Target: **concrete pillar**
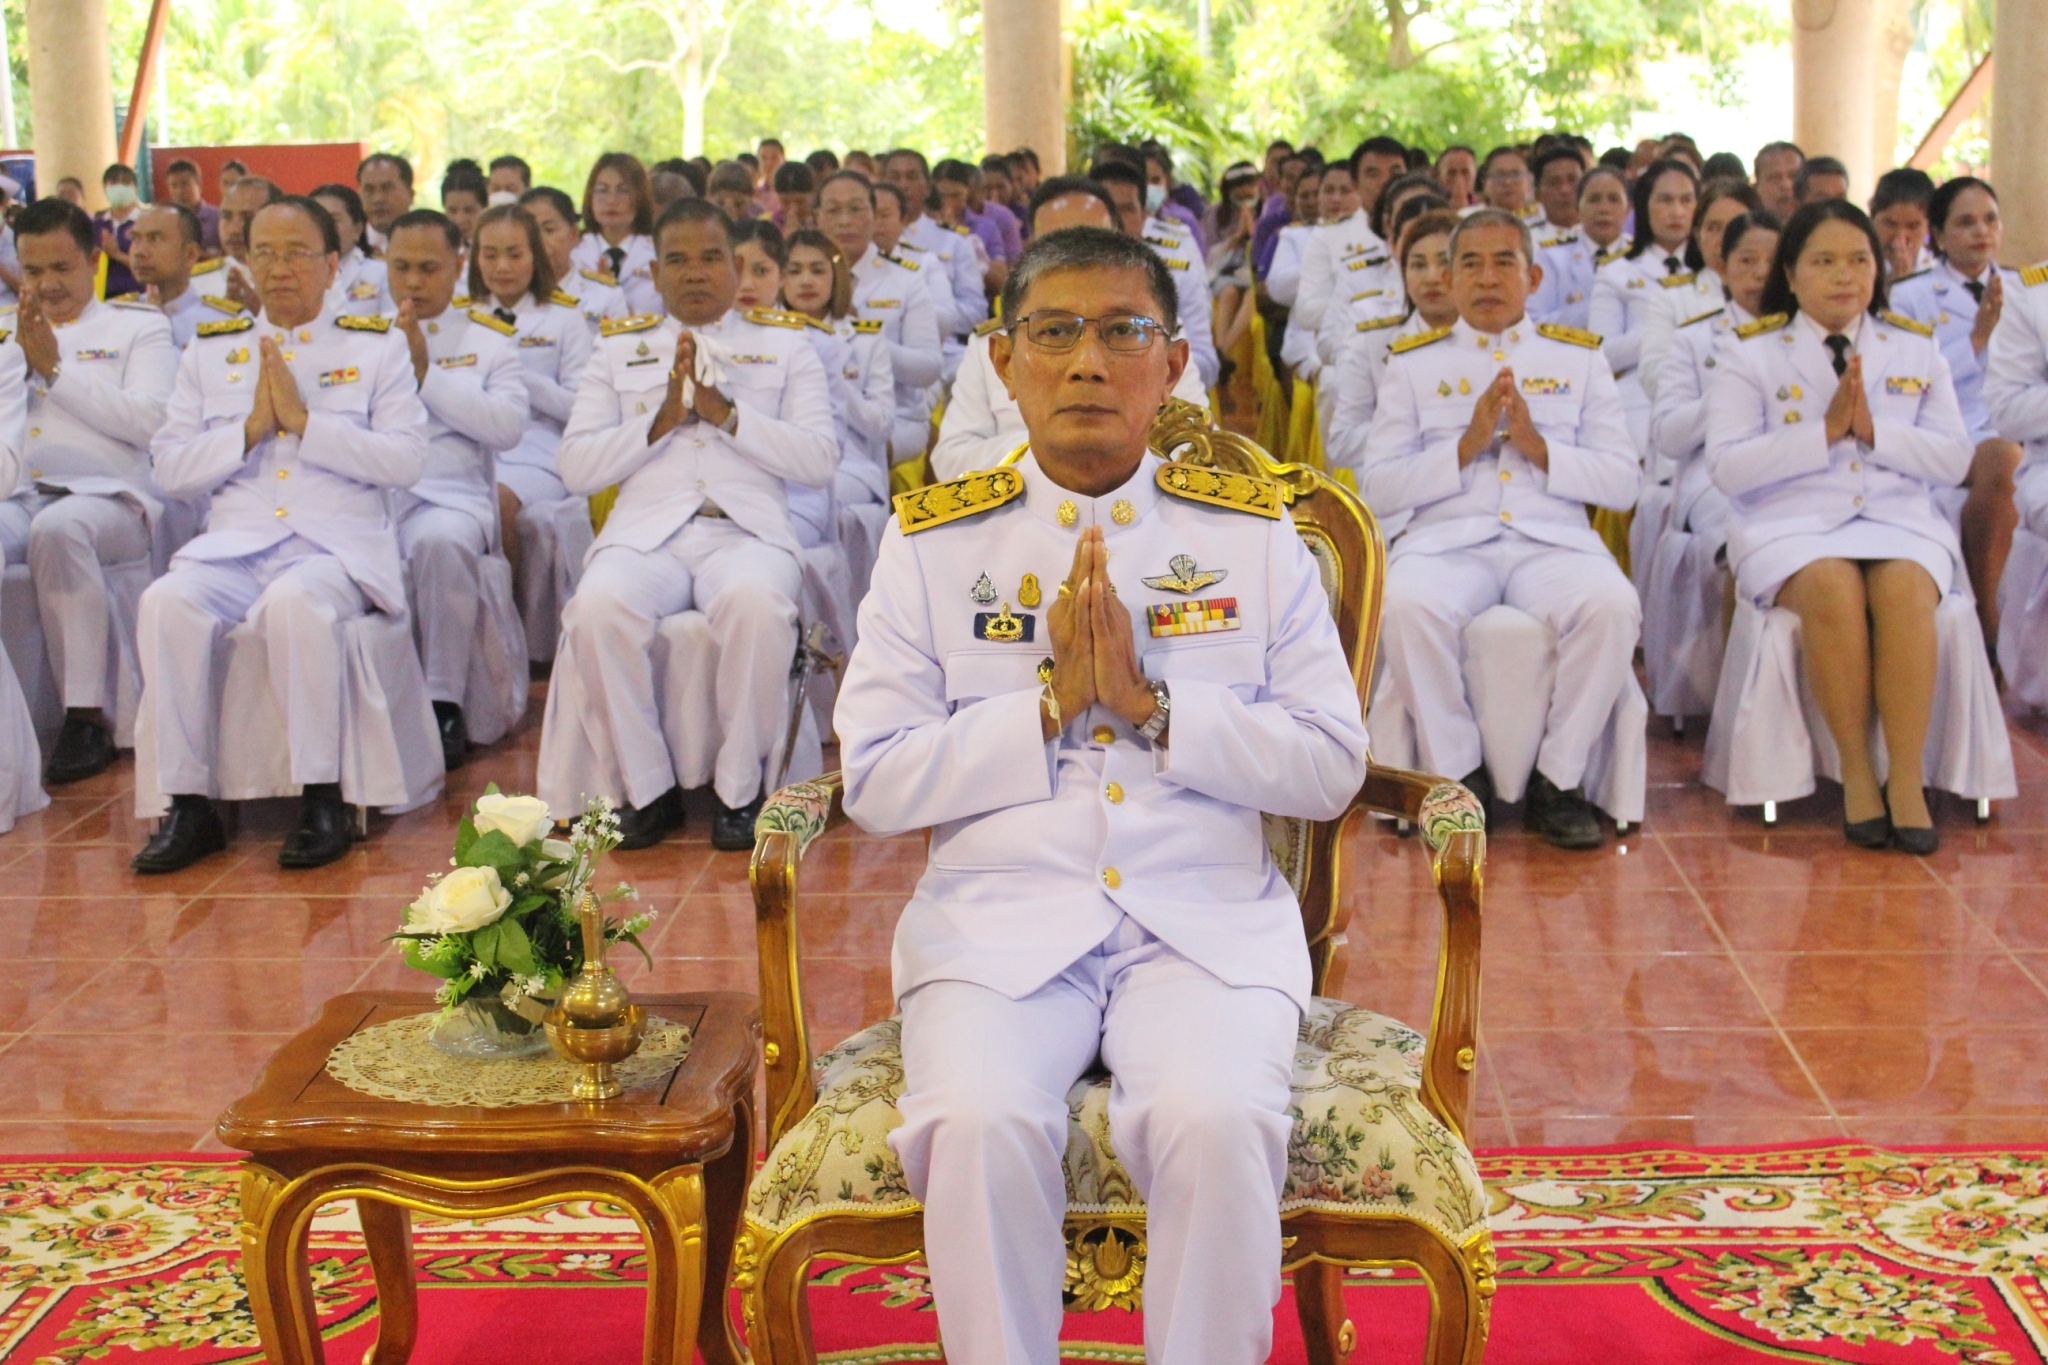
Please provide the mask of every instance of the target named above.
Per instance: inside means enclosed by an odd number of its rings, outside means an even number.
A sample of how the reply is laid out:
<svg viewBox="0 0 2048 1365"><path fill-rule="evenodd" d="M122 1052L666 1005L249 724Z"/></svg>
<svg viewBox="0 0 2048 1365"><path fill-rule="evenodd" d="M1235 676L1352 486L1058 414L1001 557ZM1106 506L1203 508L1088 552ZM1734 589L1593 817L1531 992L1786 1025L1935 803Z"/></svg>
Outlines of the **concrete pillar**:
<svg viewBox="0 0 2048 1365"><path fill-rule="evenodd" d="M1062 174L1066 167L1066 90L1063 66L1060 0L982 0L985 110L988 149L1003 153L1027 145L1037 153L1043 176Z"/></svg>
<svg viewBox="0 0 2048 1365"><path fill-rule="evenodd" d="M1997 73L1990 96L1990 177L1999 194L2005 227L2003 260L2016 266L2048 259L2048 162L2042 155L2043 140L2048 138L2048 83L2041 76L2048 68L2048 0L1997 0L1994 22Z"/></svg>
<svg viewBox="0 0 2048 1365"><path fill-rule="evenodd" d="M100 176L116 157L107 0L27 0L26 15L28 76L33 120L37 188L44 196L53 193L58 180L69 174L83 182L89 208L104 208Z"/></svg>
<svg viewBox="0 0 2048 1365"><path fill-rule="evenodd" d="M1794 139L1809 156L1828 155L1840 159L1849 170L1851 199L1866 203L1878 174L1890 165L1878 166L1874 162L1875 86L1874 74L1878 58L1878 0L1792 0L1792 51L1794 71Z"/></svg>

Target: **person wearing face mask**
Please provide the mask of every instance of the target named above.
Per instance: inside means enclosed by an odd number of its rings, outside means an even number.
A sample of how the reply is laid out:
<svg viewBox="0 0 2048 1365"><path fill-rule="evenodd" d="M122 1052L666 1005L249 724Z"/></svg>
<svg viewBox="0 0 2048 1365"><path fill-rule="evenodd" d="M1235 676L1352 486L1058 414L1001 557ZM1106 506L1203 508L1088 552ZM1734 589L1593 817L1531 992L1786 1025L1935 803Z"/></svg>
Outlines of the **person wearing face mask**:
<svg viewBox="0 0 2048 1365"><path fill-rule="evenodd" d="M1359 477L1378 404L1379 389L1394 342L1452 326L1459 314L1450 290L1449 237L1458 220L1445 201L1439 200L1395 230L1404 304L1402 310L1358 318L1337 347L1330 383L1333 395L1327 457L1333 470L1350 470L1354 481ZM1405 527L1406 517L1397 513L1380 521L1382 535L1391 540Z"/></svg>
<svg viewBox="0 0 2048 1365"><path fill-rule="evenodd" d="M329 183L316 188L311 196L331 212L341 236L343 250L329 306L337 314L379 316L392 308L387 285L387 267L385 261L367 256L361 247L368 220L360 197L350 186Z"/></svg>
<svg viewBox="0 0 2048 1365"><path fill-rule="evenodd" d="M1593 287L1598 269L1626 252L1630 240L1624 230L1630 210L1629 185L1621 170L1600 164L1584 173L1577 186L1578 227L1539 239L1537 260L1544 278L1529 303L1530 315L1537 320L1584 329L1588 327Z"/></svg>
<svg viewBox="0 0 2048 1365"><path fill-rule="evenodd" d="M1691 234L1698 194L1698 178L1689 163L1672 157L1653 161L1636 180L1631 194L1637 235L1627 250L1596 271L1588 327L1602 338L1603 349L1619 385L1636 450L1648 450L1649 401L1640 376L1645 323L1654 291L1689 289L1703 261Z"/></svg>
<svg viewBox="0 0 2048 1365"><path fill-rule="evenodd" d="M126 165L115 164L107 167L103 174L103 193L109 207L93 216L93 224L106 265L103 298L138 301L141 288L129 267L129 253L139 201L139 191L135 171Z"/></svg>
<svg viewBox="0 0 2048 1365"><path fill-rule="evenodd" d="M1210 240L1203 222L1206 206L1189 186L1176 184L1171 153L1158 141L1148 141L1140 147L1146 179L1145 200L1148 213L1176 235L1194 243L1198 252L1206 257ZM1190 204L1182 195L1192 195L1194 202Z"/></svg>
<svg viewBox="0 0 2048 1365"><path fill-rule="evenodd" d="M505 153L492 159L488 168L488 186L492 207L505 203L517 203L519 197L532 187L532 167L521 157Z"/></svg>
<svg viewBox="0 0 2048 1365"><path fill-rule="evenodd" d="M572 263L580 269L597 270L606 278L602 281L620 287L633 314L660 315L660 297L653 280L654 245L650 234L654 213L647 173L639 159L627 153L608 152L597 159L587 180L581 218L584 235L572 253Z"/></svg>
<svg viewBox="0 0 2048 1365"><path fill-rule="evenodd" d="M895 413L889 445L891 465L921 457L929 441L932 397L943 367L940 333L923 259L890 253L877 239L879 210L885 208L894 221L900 199L893 186L874 186L856 172L840 171L826 178L819 190L820 224L851 266L853 309L860 320L871 323L890 353Z"/></svg>
<svg viewBox="0 0 2048 1365"><path fill-rule="evenodd" d="M575 205L567 193L553 186L540 186L522 193L517 205L531 215L539 227L556 290L574 300L586 318L593 336L604 320L625 318L630 312L624 293L609 274L595 268L575 266L573 256L579 237Z"/></svg>

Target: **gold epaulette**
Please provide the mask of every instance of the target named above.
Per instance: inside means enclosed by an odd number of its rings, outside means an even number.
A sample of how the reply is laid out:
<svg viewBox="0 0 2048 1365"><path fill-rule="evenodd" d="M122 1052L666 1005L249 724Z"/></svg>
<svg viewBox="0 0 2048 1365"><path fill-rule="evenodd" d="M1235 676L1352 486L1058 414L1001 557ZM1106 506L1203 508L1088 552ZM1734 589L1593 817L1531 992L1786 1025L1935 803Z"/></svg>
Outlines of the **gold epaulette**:
<svg viewBox="0 0 2048 1365"><path fill-rule="evenodd" d="M1552 340L1596 350L1602 345L1603 338L1600 334L1559 324L1543 323L1537 327L1538 334Z"/></svg>
<svg viewBox="0 0 2048 1365"><path fill-rule="evenodd" d="M745 309L742 314L743 319L756 324L801 330L807 327L815 327L828 332L832 330L830 325L801 312L766 308Z"/></svg>
<svg viewBox="0 0 2048 1365"><path fill-rule="evenodd" d="M517 329L515 324L507 322L482 308L467 309L467 316L474 322L507 336L515 335Z"/></svg>
<svg viewBox="0 0 2048 1365"><path fill-rule="evenodd" d="M914 272L921 269L919 263L907 260L885 252L877 252L879 258L887 262Z"/></svg>
<svg viewBox="0 0 2048 1365"><path fill-rule="evenodd" d="M1596 254L1596 266L1603 266L1623 257L1629 248L1630 244L1627 238L1617 240L1612 246Z"/></svg>
<svg viewBox="0 0 2048 1365"><path fill-rule="evenodd" d="M1351 295L1349 300L1354 303L1364 299L1378 296L1388 292L1383 288L1378 288L1358 292Z"/></svg>
<svg viewBox="0 0 2048 1365"><path fill-rule="evenodd" d="M1190 263L1187 259L1177 258L1162 258L1164 263L1169 270L1176 271L1185 271L1189 269Z"/></svg>
<svg viewBox="0 0 2048 1365"><path fill-rule="evenodd" d="M940 225L958 234L964 236L972 235L971 229L963 225L953 224L942 224Z"/></svg>
<svg viewBox="0 0 2048 1365"><path fill-rule="evenodd" d="M112 304L133 303L140 301L142 297L140 293L135 291L130 291L121 294L108 296L102 301Z"/></svg>
<svg viewBox="0 0 2048 1365"><path fill-rule="evenodd" d="M617 277L606 272L588 268L583 268L578 271L582 277L609 287L617 287L618 282Z"/></svg>
<svg viewBox="0 0 2048 1365"><path fill-rule="evenodd" d="M882 319L852 319L852 325L855 332L865 334L879 334L885 325Z"/></svg>
<svg viewBox="0 0 2048 1365"><path fill-rule="evenodd" d="M189 273L192 277L217 272L225 268L226 257L216 257L201 262L193 267Z"/></svg>
<svg viewBox="0 0 2048 1365"><path fill-rule="evenodd" d="M1391 354L1403 354L1442 340L1450 336L1453 329L1449 326L1395 339L1389 349Z"/></svg>
<svg viewBox="0 0 2048 1365"><path fill-rule="evenodd" d="M566 307L580 307L580 300L558 288L552 291L547 300L553 304Z"/></svg>
<svg viewBox="0 0 2048 1365"><path fill-rule="evenodd" d="M472 305L472 298L466 294L453 296L450 301L450 307L460 310L466 310Z"/></svg>
<svg viewBox="0 0 2048 1365"><path fill-rule="evenodd" d="M125 295L107 301L114 307L156 313L162 312L159 308L138 295Z"/></svg>
<svg viewBox="0 0 2048 1365"><path fill-rule="evenodd" d="M1922 336L1931 338L1934 334L1933 328L1929 325L1889 310L1884 310L1879 315L1882 321L1896 328Z"/></svg>
<svg viewBox="0 0 2048 1365"><path fill-rule="evenodd" d="M1178 238L1155 236L1148 234L1143 236L1143 241L1152 246L1166 248L1178 248L1183 244L1182 239Z"/></svg>
<svg viewBox="0 0 2048 1365"><path fill-rule="evenodd" d="M12 334L11 329L0 329L0 343L4 343Z"/></svg>
<svg viewBox="0 0 2048 1365"><path fill-rule="evenodd" d="M232 334L245 331L254 327L255 321L253 317L244 315L233 318L201 323L196 327L196 335L202 337Z"/></svg>
<svg viewBox="0 0 2048 1365"><path fill-rule="evenodd" d="M653 314L639 314L620 319L607 319L600 323L600 335L606 337L649 329L659 324L662 318Z"/></svg>
<svg viewBox="0 0 2048 1365"><path fill-rule="evenodd" d="M2036 286L2048 281L2048 261L2024 268L2018 273L2024 286L2031 287Z"/></svg>
<svg viewBox="0 0 2048 1365"><path fill-rule="evenodd" d="M204 304L220 312L231 316L241 314L244 310L241 304L230 298L217 295L202 295L201 299Z"/></svg>
<svg viewBox="0 0 2048 1365"><path fill-rule="evenodd" d="M1001 329L1003 325L1002 319L998 316L989 318L976 325L973 330L976 337L987 336Z"/></svg>
<svg viewBox="0 0 2048 1365"><path fill-rule="evenodd" d="M1680 323L1679 327L1687 327L1699 322L1721 315L1725 312L1725 308L1716 308L1687 319Z"/></svg>
<svg viewBox="0 0 2048 1365"><path fill-rule="evenodd" d="M1397 326L1406 321L1405 317L1398 314L1377 318L1359 320L1356 325L1356 331L1361 332L1369 332Z"/></svg>
<svg viewBox="0 0 2048 1365"><path fill-rule="evenodd" d="M349 330L388 333L392 325L391 319L378 315L344 315L337 316L334 320L336 326Z"/></svg>
<svg viewBox="0 0 2048 1365"><path fill-rule="evenodd" d="M1578 240L1576 233L1566 232L1536 243L1539 249L1546 249L1566 245Z"/></svg>
<svg viewBox="0 0 2048 1365"><path fill-rule="evenodd" d="M1930 273L1931 267L1924 267L1892 279L1888 283L1888 287L1903 283Z"/></svg>
<svg viewBox="0 0 2048 1365"><path fill-rule="evenodd" d="M894 503L900 528L907 535L996 508L1019 496L1024 491L1024 479L1011 468L975 472L953 480L930 485L895 496Z"/></svg>
<svg viewBox="0 0 2048 1365"><path fill-rule="evenodd" d="M1155 481L1160 489L1181 498L1275 519L1282 515L1284 500L1280 485L1269 479L1179 462L1163 463L1155 472Z"/></svg>
<svg viewBox="0 0 2048 1365"><path fill-rule="evenodd" d="M1787 313L1775 313L1757 318L1736 328L1734 333L1739 339L1746 340L1777 331L1787 326L1791 321L1791 315Z"/></svg>
<svg viewBox="0 0 2048 1365"><path fill-rule="evenodd" d="M1691 285L1697 278L1697 272L1688 272L1683 274L1666 276L1658 281L1661 287L1667 290L1684 286Z"/></svg>

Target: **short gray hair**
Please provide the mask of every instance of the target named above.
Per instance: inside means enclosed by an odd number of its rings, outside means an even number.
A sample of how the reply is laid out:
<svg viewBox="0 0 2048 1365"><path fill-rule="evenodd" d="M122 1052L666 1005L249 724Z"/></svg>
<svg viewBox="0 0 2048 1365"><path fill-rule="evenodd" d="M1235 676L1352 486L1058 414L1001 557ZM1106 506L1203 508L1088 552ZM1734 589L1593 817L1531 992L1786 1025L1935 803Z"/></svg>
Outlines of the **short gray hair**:
<svg viewBox="0 0 2048 1365"><path fill-rule="evenodd" d="M1451 233L1448 246L1448 257L1455 264L1462 236L1469 231L1492 227L1504 227L1516 231L1524 261L1534 262L1534 245L1532 235L1526 223L1516 215L1505 210L1489 207L1476 210L1462 217Z"/></svg>
<svg viewBox="0 0 2048 1365"><path fill-rule="evenodd" d="M1080 269L1136 269L1146 271L1149 285L1169 336L1179 333L1177 290L1171 273L1161 257L1141 240L1113 230L1089 226L1073 226L1032 238L1009 275L1001 294L1001 315L1005 327L1016 325L1022 301L1036 279L1051 272Z"/></svg>

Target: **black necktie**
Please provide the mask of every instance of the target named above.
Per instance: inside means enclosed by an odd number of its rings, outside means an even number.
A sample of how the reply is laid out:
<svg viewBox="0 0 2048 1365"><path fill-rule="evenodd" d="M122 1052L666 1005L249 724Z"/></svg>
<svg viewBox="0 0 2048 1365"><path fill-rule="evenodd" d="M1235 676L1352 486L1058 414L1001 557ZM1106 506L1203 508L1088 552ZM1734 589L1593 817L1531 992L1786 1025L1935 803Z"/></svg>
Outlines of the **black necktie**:
<svg viewBox="0 0 2048 1365"><path fill-rule="evenodd" d="M1847 354L1851 343L1849 337L1838 335L1830 335L1824 338L1825 343L1832 353L1832 366L1837 377L1842 376L1847 368L1848 361Z"/></svg>
<svg viewBox="0 0 2048 1365"><path fill-rule="evenodd" d="M1670 255L1665 258L1665 263L1668 275L1675 275L1679 273L1683 264L1682 259L1676 255Z"/></svg>
<svg viewBox="0 0 2048 1365"><path fill-rule="evenodd" d="M615 280L621 277L623 262L626 252L622 247L614 246L606 249L603 255L609 266L609 272Z"/></svg>
<svg viewBox="0 0 2048 1365"><path fill-rule="evenodd" d="M493 308L493 315L498 319L508 325L517 326L517 315L511 310L501 306Z"/></svg>
<svg viewBox="0 0 2048 1365"><path fill-rule="evenodd" d="M1977 303L1981 305L1986 287L1983 282L1975 280L1967 280L1963 282L1965 288Z"/></svg>

